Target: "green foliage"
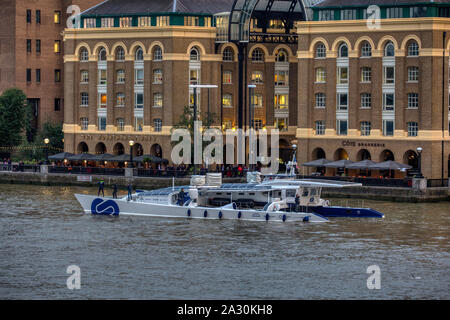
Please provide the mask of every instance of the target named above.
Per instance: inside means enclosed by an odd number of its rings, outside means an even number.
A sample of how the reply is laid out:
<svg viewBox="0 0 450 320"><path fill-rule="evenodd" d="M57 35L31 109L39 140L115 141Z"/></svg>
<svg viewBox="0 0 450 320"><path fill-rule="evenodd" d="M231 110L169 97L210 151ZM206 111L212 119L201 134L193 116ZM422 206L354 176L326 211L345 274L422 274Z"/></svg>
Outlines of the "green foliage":
<svg viewBox="0 0 450 320"><path fill-rule="evenodd" d="M23 134L25 130L29 129L30 123L30 116L31 114L28 107L26 95L19 89L12 88L5 91L0 97L0 146L6 147L17 146L22 143L24 136Z"/></svg>
<svg viewBox="0 0 450 320"><path fill-rule="evenodd" d="M44 123L42 129L38 133L34 141L37 144L44 144L44 139L48 138L50 140L49 147L49 153L50 155L62 152L64 152L60 150L64 149L64 141L63 143L64 136L62 128L62 124L48 121Z"/></svg>

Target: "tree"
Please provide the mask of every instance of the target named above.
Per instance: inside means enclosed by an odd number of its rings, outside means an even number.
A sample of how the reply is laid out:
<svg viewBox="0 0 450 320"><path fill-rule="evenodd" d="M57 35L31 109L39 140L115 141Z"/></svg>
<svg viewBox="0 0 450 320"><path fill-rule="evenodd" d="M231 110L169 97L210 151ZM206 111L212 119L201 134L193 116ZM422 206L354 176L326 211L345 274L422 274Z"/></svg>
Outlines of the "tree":
<svg viewBox="0 0 450 320"><path fill-rule="evenodd" d="M42 144L47 137L50 141L49 146L49 154L53 154L61 152L64 148L64 141L63 143L64 135L62 125L61 123L57 123L48 121L43 124L42 128L39 132L35 140L35 144Z"/></svg>
<svg viewBox="0 0 450 320"><path fill-rule="evenodd" d="M7 147L17 146L22 143L24 136L24 131L30 127L30 111L28 107L26 95L21 90L14 88L5 91L0 97L0 146Z"/></svg>

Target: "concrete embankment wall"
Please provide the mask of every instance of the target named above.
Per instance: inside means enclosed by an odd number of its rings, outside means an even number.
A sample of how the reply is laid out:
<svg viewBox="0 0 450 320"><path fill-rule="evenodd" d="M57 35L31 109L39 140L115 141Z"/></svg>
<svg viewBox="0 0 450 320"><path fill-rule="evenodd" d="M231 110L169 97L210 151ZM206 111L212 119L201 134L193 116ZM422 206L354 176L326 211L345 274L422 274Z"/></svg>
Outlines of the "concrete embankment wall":
<svg viewBox="0 0 450 320"><path fill-rule="evenodd" d="M401 202L421 202L450 201L450 188L429 188L425 190L415 190L411 188L366 187L359 187L355 188L344 188L340 189L330 188L324 188L322 192L323 198L339 198L366 199ZM77 175L65 174L47 174L23 172L4 172L0 171L0 183L9 184L25 184L51 186L75 186L96 187L102 176L92 176L92 182L79 181ZM131 182L134 188L151 190L152 189L168 187L172 186L173 180L169 178L137 177L126 177L104 176L106 188L110 188L112 184L116 183L119 188L126 188ZM191 178L176 178L174 182L177 185L189 185ZM223 181L229 183L238 183L245 182L245 179L239 178L228 178Z"/></svg>

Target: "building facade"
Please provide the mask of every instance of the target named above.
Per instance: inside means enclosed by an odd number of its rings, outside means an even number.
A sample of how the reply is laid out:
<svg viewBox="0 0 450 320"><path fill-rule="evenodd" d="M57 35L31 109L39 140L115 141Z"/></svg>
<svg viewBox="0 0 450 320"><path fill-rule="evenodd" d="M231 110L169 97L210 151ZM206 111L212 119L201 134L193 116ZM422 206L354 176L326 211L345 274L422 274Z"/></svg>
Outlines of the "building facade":
<svg viewBox="0 0 450 320"><path fill-rule="evenodd" d="M243 57L246 77L239 83L239 51L237 45L227 41L228 16L234 1L135 1L124 7L112 0L84 12L82 16L80 28L64 30L64 85L65 108L64 115L65 149L69 152L110 153L117 154L128 153L128 140L136 142L133 154L150 154L170 159L172 126L178 122L185 107L193 104L193 92L189 84L214 84L218 89L201 89L198 93L198 106L203 118L213 115L213 126L224 129L237 128L239 87L255 84L253 103L255 112L253 126L260 130L280 129L280 156L286 160L291 156L290 145L297 142L299 163L325 157L331 160L348 159L355 161L369 158L375 161L391 159L417 166L417 147L423 147L422 166L424 175L430 178L441 178L442 170L447 178L450 157L449 120L449 35L443 40L443 32L450 29L447 3L433 3L416 5L414 1L404 1L402 5L391 5L386 1L379 1L381 28L369 27L367 7L355 1L346 9L340 1L324 1L311 8L311 21L301 21L288 33L297 37L299 41L280 43L265 41L249 42ZM263 22L251 19L251 31L256 34L276 34L286 32L286 22L276 16Z"/></svg>
<svg viewBox="0 0 450 320"><path fill-rule="evenodd" d="M100 2L99 0L84 0L80 1L62 0L4 0L1 4L0 11L2 18L0 22L0 94L7 89L15 87L21 89L26 95L30 104L34 111L33 127L37 129L46 121L62 122L64 113L63 61L64 51L62 32L66 26L66 20L68 19L67 8L73 4L80 6L80 10L84 10Z"/></svg>

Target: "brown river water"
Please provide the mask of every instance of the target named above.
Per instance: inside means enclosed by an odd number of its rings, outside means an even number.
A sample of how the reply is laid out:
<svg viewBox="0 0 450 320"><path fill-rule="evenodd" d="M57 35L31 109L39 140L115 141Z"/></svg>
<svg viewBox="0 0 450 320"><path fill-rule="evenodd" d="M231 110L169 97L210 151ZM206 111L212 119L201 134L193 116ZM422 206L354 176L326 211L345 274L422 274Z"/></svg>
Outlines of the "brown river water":
<svg viewBox="0 0 450 320"><path fill-rule="evenodd" d="M84 214L73 193L96 193L96 188L62 187L51 187L0 184L0 299L450 299L450 202L423 204L364 201L364 205L385 213L385 219L332 219L327 223L294 223L290 224L235 221L212 221L140 217L103 217ZM69 290L66 283L68 277L67 266L78 265L80 272L80 290ZM380 289L370 290L367 285L367 267L377 265L380 270ZM347 204L346 200L330 199L333 204ZM360 205L361 201L349 200L348 205Z"/></svg>

